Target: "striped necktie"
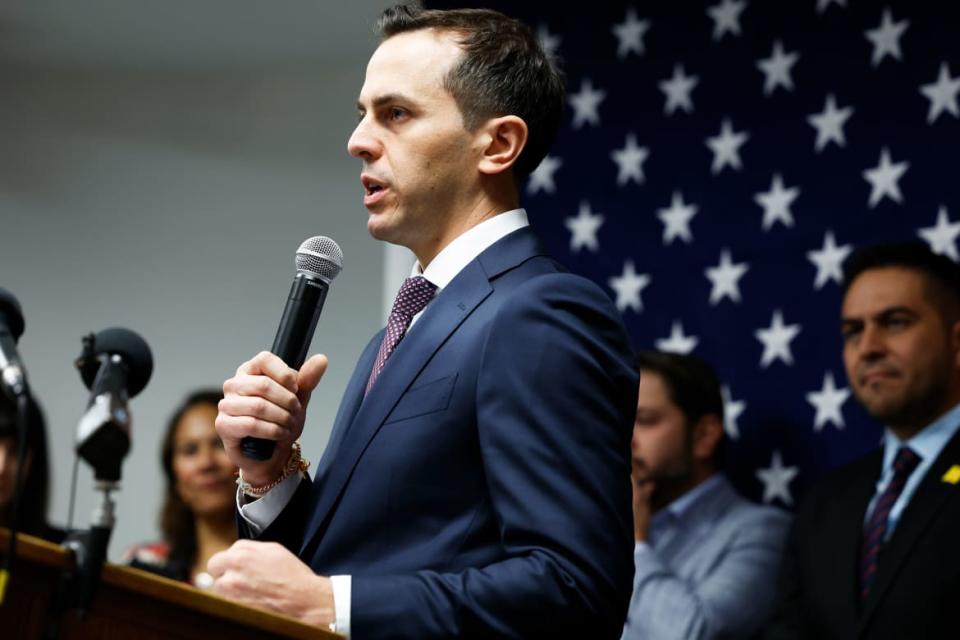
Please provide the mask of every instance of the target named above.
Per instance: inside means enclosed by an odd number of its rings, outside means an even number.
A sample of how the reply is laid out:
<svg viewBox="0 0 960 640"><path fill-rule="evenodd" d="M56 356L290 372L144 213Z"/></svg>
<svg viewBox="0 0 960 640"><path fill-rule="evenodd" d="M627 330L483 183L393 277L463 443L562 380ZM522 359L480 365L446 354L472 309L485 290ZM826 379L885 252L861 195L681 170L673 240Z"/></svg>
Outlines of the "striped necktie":
<svg viewBox="0 0 960 640"><path fill-rule="evenodd" d="M866 601L875 577L879 563L879 557L887 532L889 516L893 506L901 494L909 477L921 461L920 457L908 447L900 447L893 463L894 473L892 478L877 500L862 537L860 560L860 593L861 603Z"/></svg>

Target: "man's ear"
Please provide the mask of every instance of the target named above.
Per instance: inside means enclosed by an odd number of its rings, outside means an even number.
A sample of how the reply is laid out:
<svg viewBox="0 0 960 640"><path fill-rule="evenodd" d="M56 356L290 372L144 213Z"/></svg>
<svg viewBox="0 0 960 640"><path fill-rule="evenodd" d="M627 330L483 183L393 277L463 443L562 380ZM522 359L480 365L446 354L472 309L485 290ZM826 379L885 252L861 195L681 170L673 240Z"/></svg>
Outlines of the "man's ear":
<svg viewBox="0 0 960 640"><path fill-rule="evenodd" d="M692 452L695 459L702 461L707 461L711 460L724 435L724 429L722 421L719 416L712 414L708 414L701 417L694 427L693 434L693 445Z"/></svg>
<svg viewBox="0 0 960 640"><path fill-rule="evenodd" d="M483 146L478 167L481 173L491 175L503 173L511 168L524 148L528 137L528 129L526 124L520 117L510 115L490 119L482 127L483 134L480 139Z"/></svg>

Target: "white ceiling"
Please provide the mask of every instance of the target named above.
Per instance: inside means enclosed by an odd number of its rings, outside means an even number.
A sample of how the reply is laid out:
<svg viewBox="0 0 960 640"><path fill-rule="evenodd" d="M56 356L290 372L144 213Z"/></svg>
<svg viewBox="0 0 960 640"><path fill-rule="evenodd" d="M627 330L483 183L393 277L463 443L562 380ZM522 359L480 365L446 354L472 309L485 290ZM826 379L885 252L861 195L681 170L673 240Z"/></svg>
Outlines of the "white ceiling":
<svg viewBox="0 0 960 640"><path fill-rule="evenodd" d="M371 28L381 9L393 3L387 0L97 0L0 0L0 62L69 68L94 68L193 71L296 64L328 64L367 55L377 43Z"/></svg>

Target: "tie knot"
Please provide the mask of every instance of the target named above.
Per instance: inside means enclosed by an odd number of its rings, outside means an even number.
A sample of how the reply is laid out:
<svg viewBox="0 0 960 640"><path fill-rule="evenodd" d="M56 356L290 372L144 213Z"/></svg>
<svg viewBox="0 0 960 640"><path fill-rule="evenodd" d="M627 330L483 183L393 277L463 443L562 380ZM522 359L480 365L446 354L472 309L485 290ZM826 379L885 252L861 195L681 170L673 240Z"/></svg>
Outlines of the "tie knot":
<svg viewBox="0 0 960 640"><path fill-rule="evenodd" d="M422 276L414 276L406 279L402 285L396 297L390 315L399 315L407 318L411 318L424 309L433 297L437 287Z"/></svg>
<svg viewBox="0 0 960 640"><path fill-rule="evenodd" d="M908 447L904 446L899 448L894 461L894 468L895 474L903 474L909 476L921 461L921 457Z"/></svg>

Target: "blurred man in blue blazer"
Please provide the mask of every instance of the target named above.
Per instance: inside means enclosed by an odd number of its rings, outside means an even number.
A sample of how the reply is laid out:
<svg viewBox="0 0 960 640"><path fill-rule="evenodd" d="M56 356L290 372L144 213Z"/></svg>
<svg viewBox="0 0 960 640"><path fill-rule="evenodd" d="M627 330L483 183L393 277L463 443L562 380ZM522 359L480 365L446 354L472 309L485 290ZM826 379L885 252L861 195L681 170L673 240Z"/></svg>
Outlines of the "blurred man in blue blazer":
<svg viewBox="0 0 960 640"><path fill-rule="evenodd" d="M217 426L229 454L241 469L241 516L249 537L209 562L216 592L358 638L563 637L617 638L626 612L632 575L629 444L637 387L627 336L610 299L597 286L566 271L541 252L518 203L519 185L543 158L563 115L563 80L528 28L491 10L431 11L398 6L383 13L379 28L383 40L370 61L358 101L359 122L347 146L361 162L368 230L375 238L410 248L419 260L398 295L386 327L364 350L345 392L329 444L311 482L304 478L295 441L301 432L307 401L327 365L322 355L309 359L297 373L266 352L243 364L227 383ZM276 454L264 463L242 457L238 444L245 435L276 440Z"/></svg>
<svg viewBox="0 0 960 640"><path fill-rule="evenodd" d="M746 638L758 630L770 612L789 516L776 508L755 505L738 494L721 472L724 438L722 394L717 376L707 363L693 356L641 351L636 360L641 377L632 448L634 481L635 557L634 589L622 639L675 639Z"/></svg>

